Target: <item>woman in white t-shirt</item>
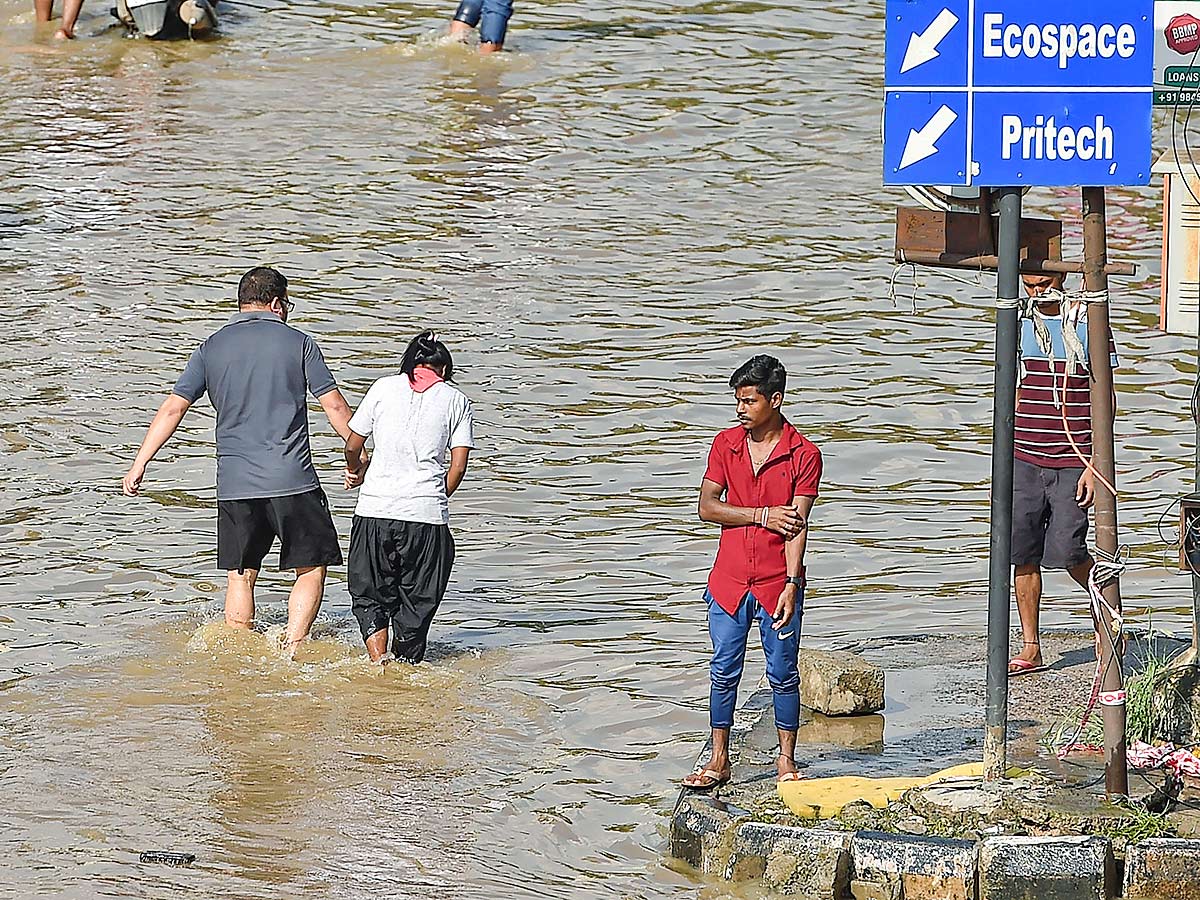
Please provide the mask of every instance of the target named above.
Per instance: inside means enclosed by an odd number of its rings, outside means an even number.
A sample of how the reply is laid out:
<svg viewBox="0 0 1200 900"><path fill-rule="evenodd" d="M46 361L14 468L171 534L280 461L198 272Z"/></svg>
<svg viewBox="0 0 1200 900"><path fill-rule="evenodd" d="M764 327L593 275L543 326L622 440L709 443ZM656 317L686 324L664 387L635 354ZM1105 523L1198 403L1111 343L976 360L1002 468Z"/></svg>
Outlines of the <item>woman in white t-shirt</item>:
<svg viewBox="0 0 1200 900"><path fill-rule="evenodd" d="M391 626L390 657L416 663L424 658L430 625L446 591L454 559L454 542L449 527L448 499L461 483L474 442L471 404L467 397L449 383L454 375L450 351L430 330L418 334L405 349L400 374L381 378L372 385L349 423L350 433L345 446L347 488L361 487L352 527L347 574L353 609L372 662L388 662L388 630ZM369 468L361 461L366 438L373 435L374 443Z"/></svg>

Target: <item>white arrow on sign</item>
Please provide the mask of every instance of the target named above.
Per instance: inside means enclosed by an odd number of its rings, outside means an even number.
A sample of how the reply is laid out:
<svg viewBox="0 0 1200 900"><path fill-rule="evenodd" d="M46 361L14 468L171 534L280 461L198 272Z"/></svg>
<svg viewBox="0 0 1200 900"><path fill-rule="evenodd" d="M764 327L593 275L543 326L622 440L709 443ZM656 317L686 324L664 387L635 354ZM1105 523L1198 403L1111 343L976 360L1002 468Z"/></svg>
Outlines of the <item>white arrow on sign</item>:
<svg viewBox="0 0 1200 900"><path fill-rule="evenodd" d="M927 158L938 152L936 143L957 119L957 114L946 105L942 105L920 130L911 129L898 169L903 169Z"/></svg>
<svg viewBox="0 0 1200 900"><path fill-rule="evenodd" d="M915 33L911 36L899 74L903 74L940 56L937 46L949 33L959 21L958 17L948 9L943 8L923 33Z"/></svg>

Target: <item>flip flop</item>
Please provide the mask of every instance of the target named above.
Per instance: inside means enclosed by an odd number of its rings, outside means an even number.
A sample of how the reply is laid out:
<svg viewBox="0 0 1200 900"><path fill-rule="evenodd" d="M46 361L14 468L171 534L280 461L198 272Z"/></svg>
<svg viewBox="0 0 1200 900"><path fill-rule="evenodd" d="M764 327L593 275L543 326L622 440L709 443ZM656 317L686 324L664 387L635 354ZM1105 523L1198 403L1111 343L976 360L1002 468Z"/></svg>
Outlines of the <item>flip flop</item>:
<svg viewBox="0 0 1200 900"><path fill-rule="evenodd" d="M1030 674L1047 670L1048 666L1044 664L1036 664L1020 657L1015 657L1009 660L1007 673L1009 678Z"/></svg>
<svg viewBox="0 0 1200 900"><path fill-rule="evenodd" d="M706 792L721 786L729 782L731 776L725 776L721 773L712 769L696 768L689 777L698 776L702 779L708 779L705 783L698 784L681 781L681 788L696 792Z"/></svg>
<svg viewBox="0 0 1200 900"><path fill-rule="evenodd" d="M777 784L781 784L805 780L806 777L799 772L788 772L778 777Z"/></svg>

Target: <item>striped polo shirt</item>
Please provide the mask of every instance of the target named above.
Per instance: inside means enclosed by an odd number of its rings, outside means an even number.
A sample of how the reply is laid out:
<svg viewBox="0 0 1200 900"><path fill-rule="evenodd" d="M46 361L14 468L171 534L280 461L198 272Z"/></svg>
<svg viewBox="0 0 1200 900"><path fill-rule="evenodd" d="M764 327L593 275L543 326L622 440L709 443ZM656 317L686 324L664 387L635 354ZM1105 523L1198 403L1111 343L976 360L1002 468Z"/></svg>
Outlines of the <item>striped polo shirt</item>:
<svg viewBox="0 0 1200 900"><path fill-rule="evenodd" d="M1089 459L1092 452L1090 393L1091 377L1085 360L1088 347L1086 305L1081 304L1074 320L1075 331L1084 347L1085 359L1070 372L1066 371L1066 353L1060 317L1041 317L1048 327L1052 339L1049 357L1040 347L1032 320L1023 319L1020 347L1021 365L1015 423L1014 458L1046 468L1082 468L1083 464L1066 436L1068 427L1080 454ZM1113 351L1113 367L1118 363Z"/></svg>

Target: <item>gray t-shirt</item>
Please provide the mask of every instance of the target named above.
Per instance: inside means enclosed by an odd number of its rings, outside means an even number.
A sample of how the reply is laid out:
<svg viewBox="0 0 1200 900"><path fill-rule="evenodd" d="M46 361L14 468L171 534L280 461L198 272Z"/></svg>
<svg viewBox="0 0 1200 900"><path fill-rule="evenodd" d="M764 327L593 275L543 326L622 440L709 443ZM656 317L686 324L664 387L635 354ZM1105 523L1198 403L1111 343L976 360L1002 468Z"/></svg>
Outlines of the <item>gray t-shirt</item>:
<svg viewBox="0 0 1200 900"><path fill-rule="evenodd" d="M316 398L336 388L336 383L313 338L285 324L276 314L264 311L236 313L226 325L212 335L193 353L172 392L194 404L207 391L216 413L217 500L238 500L298 495L320 486L311 458L306 390Z"/></svg>

